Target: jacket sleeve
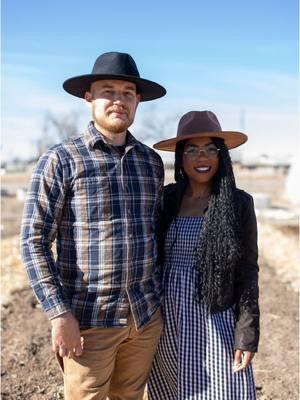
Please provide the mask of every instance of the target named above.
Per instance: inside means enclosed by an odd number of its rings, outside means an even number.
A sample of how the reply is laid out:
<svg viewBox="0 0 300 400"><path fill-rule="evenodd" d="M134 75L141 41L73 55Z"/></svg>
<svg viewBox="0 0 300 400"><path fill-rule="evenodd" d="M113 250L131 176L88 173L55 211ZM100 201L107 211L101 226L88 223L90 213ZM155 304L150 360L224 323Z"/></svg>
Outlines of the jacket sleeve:
<svg viewBox="0 0 300 400"><path fill-rule="evenodd" d="M258 260L257 233L257 224L253 200L251 196L247 194L247 196L242 203L241 211L242 235L242 256L237 266L235 286L236 306L236 315L235 348L253 352L257 351L259 339L259 317L260 315L258 301L259 292L258 285Z"/></svg>
<svg viewBox="0 0 300 400"><path fill-rule="evenodd" d="M60 283L59 270L54 258L52 247L57 234L58 225L63 209L66 192L64 181L63 169L59 158L55 151L49 150L46 154L41 157L33 174L24 209L22 224L21 239L21 252L24 264L29 278L30 284L37 298L41 304L49 319L51 319L70 310L70 306Z"/></svg>

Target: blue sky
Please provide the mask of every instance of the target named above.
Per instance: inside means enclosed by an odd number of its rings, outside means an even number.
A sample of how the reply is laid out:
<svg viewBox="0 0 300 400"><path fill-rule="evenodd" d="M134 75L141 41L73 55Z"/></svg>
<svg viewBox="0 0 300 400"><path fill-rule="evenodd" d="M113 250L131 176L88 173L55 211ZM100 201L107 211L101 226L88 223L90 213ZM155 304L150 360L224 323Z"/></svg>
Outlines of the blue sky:
<svg viewBox="0 0 300 400"><path fill-rule="evenodd" d="M203 2L187 0L183 2L165 1L117 1L112 2L68 0L37 1L31 0L2 0L2 155L4 159L15 157L27 158L34 155L36 151L35 143L43 134L44 117L49 112L58 116L66 115L73 110L80 115L79 132L84 129L90 117L88 109L83 101L64 92L61 83L69 77L89 73L97 56L104 52L114 50L128 52L134 57L142 77L153 80L165 86L168 92L163 99L141 104L137 112L137 118L131 130L139 138L151 143L144 128L144 121L149 115L159 121L155 134L158 140L165 136L174 136L179 117L187 111L208 109L216 113L224 130L243 130L249 137L249 141L241 150L243 157L264 153L285 156L298 152L298 0L288 0L218 1Z"/></svg>

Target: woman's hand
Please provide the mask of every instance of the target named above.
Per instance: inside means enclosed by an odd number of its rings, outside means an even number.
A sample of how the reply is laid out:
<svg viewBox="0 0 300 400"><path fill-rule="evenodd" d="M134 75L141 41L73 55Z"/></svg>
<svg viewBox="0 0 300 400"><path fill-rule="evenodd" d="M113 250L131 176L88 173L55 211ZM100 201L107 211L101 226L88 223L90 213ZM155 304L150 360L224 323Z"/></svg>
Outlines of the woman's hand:
<svg viewBox="0 0 300 400"><path fill-rule="evenodd" d="M235 355L233 367L233 372L237 372L245 369L249 366L255 354L249 351L245 351L237 349L235 352Z"/></svg>

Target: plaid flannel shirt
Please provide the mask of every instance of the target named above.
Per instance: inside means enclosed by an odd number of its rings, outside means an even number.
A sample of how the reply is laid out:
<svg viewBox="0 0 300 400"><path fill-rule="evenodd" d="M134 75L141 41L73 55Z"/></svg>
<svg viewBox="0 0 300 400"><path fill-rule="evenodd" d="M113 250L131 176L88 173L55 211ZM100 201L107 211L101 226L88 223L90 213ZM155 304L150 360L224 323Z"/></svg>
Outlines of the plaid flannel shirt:
<svg viewBox="0 0 300 400"><path fill-rule="evenodd" d="M160 286L156 264L157 253L156 240L156 229L159 216L164 174L161 158L151 149L138 141L128 132L125 152L122 156L117 149L107 143L91 121L85 134L77 138L53 147L41 157L33 174L24 210L21 239L22 257L33 289L48 317L52 319L70 310L78 320L81 327L119 327L126 326L129 309L132 312L136 328L140 329L149 321L160 304ZM56 239L56 258L51 250Z"/></svg>

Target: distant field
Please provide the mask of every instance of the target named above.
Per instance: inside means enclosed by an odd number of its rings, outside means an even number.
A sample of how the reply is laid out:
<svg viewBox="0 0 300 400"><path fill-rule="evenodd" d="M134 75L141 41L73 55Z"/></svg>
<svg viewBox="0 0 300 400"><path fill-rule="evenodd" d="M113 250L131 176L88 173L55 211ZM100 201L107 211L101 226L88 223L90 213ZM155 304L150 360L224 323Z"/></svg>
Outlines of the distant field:
<svg viewBox="0 0 300 400"><path fill-rule="evenodd" d="M1 234L3 238L19 234L22 214L24 203L16 197L18 189L28 187L30 176L28 173L20 174L6 174L1 177L1 185L10 195L1 197ZM286 177L281 173L275 173L272 175L263 175L252 172L248 174L243 173L243 174L236 173L237 186L251 193L265 193L269 195L274 203L282 203L285 186L285 181ZM172 170L167 170L165 175L166 175L165 183L174 182Z"/></svg>
<svg viewBox="0 0 300 400"><path fill-rule="evenodd" d="M270 195L273 202L280 202L284 201L284 196L286 176L281 172L275 172L272 174L264 174L260 171L253 171L255 170L247 172L243 171L235 171L236 184L239 188L244 190L250 193L264 193ZM166 183L174 182L174 174L172 170L166 170L165 177Z"/></svg>
<svg viewBox="0 0 300 400"><path fill-rule="evenodd" d="M5 174L1 176L1 187L8 190L11 194L15 194L19 188L27 187L28 186L31 174L27 173L14 173L10 174Z"/></svg>

